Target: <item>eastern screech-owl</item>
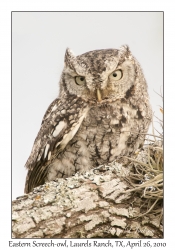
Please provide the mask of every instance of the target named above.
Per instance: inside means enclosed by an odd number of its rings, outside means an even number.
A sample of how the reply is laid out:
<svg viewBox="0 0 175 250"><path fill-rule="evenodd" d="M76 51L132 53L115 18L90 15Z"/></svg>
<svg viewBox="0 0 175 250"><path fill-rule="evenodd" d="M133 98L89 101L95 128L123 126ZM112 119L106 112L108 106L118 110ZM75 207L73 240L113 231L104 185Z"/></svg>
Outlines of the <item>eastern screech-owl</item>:
<svg viewBox="0 0 175 250"><path fill-rule="evenodd" d="M28 170L25 187L25 192L28 193L35 187L57 178L64 178L72 175L78 172L83 172L102 164L106 164L124 156L130 155L138 148L143 145L144 139L151 121L152 115L147 88L147 84L140 66L131 53L128 46L124 45L119 50L115 49L108 49L91 51L76 57L68 48L65 54L65 65L61 76L59 96L51 103L46 112L43 119L40 130L35 140L31 154L26 163L26 167Z"/></svg>

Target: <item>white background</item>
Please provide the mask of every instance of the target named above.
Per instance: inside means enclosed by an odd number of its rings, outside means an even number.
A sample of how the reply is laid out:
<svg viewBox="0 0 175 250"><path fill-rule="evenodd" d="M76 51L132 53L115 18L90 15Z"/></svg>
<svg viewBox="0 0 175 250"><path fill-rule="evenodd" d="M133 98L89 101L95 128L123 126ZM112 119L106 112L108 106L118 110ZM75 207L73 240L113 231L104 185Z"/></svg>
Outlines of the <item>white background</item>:
<svg viewBox="0 0 175 250"><path fill-rule="evenodd" d="M175 21L174 14L175 9L173 0L167 1L162 0L152 1L153 0L142 1L136 0L132 1L128 0L120 2L114 1L100 1L90 0L87 2L83 1L69 0L62 2L60 5L57 0L37 0L25 1L10 0L6 1L1 1L0 6L0 66L1 70L0 79L1 88L0 93L0 109L1 119L0 135L1 141L0 145L1 165L1 172L0 191L1 203L0 220L1 224L0 228L1 242L2 249L8 249L8 242L11 237L11 131L11 84L10 86L11 78L11 11L18 10L24 11L33 10L63 10L113 10L122 11L131 10L144 11L148 10L157 11L165 11L165 80L164 84L165 92L165 199L164 203L165 211L165 239L156 242L166 242L167 246L165 249L174 249L174 243L174 178L175 174L174 159L174 141L175 135L174 130L175 124L174 107L175 103L174 58L175 31L174 26ZM56 65L53 66L52 73L48 72L47 84L43 86L54 92L39 96L44 99L48 98L47 104L55 97L57 89L56 85L59 79L59 73L61 69L60 63L63 63L63 51L59 51L59 45L56 49L57 59L50 57L50 63L56 60ZM133 53L141 63L148 81L148 76L145 65L146 61L134 47L132 43L128 43ZM78 42L77 47L71 46L77 44L72 42L63 46L70 46L78 54L89 50L84 47L79 51ZM38 128L43 115L38 111L37 115L33 116L33 121L38 118L37 124ZM24 145L18 145L19 158L21 157ZM44 72L48 70L44 66L44 70L39 73L39 80L43 77ZM20 174L22 170L24 162L16 171ZM74 38L82 31L75 29ZM114 46L116 48L122 44L116 42L115 45L111 44L110 47ZM35 88L40 84L37 77ZM41 109L39 103L44 100L38 100L38 109ZM29 142L32 144L28 148L27 157L33 142ZM48 87L48 82L50 85L52 80L53 87ZM31 116L36 108L32 108ZM154 56L150 56L152 62ZM21 106L25 104L21 100ZM47 107L43 107L43 113ZM19 137L25 136L19 133ZM116 33L118 30L118 24L116 29ZM23 177L21 175L18 182ZM31 103L34 101L32 96ZM25 137L28 132L26 129ZM92 35L89 40L92 41ZM34 133L32 141L36 134ZM19 117L20 121L24 120ZM83 37L86 35L83 32ZM33 59L36 61L37 57ZM46 63L44 59L43 64ZM35 93L36 89L32 92ZM162 72L160 74L162 78ZM21 89L17 91L21 92ZM24 241L29 242L29 240ZM156 240L151 240L155 242Z"/></svg>
<svg viewBox="0 0 175 250"><path fill-rule="evenodd" d="M163 12L12 12L12 19L12 108L12 133L12 198L22 195L27 171L24 167L26 161L31 151L32 146L41 124L42 118L48 106L58 96L58 83L63 66L65 49L69 47L78 55L94 49L118 48L123 44L128 44L132 52L141 64L147 80L151 103L153 108L157 116L161 115L158 104L162 106L162 100L154 91L160 92L161 86L163 90Z"/></svg>

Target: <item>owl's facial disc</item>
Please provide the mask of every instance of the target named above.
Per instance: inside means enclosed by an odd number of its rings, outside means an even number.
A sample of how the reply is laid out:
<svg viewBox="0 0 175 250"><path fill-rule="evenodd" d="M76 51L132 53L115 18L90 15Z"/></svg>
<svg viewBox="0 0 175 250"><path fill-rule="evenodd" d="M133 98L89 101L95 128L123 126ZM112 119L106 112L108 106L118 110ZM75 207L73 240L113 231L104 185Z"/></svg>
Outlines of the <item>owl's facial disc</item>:
<svg viewBox="0 0 175 250"><path fill-rule="evenodd" d="M108 83L112 82L113 84L117 84L117 83L123 76L123 71L120 69L115 69L112 73L110 72L107 78L103 80L100 78L94 82L94 85L92 84L88 85L86 81L86 77L85 76L77 75L79 76L74 76L74 80L77 86L78 85L82 90L85 88L91 89L90 90L91 94L90 95L92 99L93 95L98 103L102 102L106 102L108 100L112 101L108 95L109 93L109 89L108 89L110 84ZM94 87L94 89L92 89L92 87L93 85Z"/></svg>
<svg viewBox="0 0 175 250"><path fill-rule="evenodd" d="M91 51L86 53L79 56L75 56L69 49L66 51L65 60L64 74L63 81L63 88L67 93L75 95L82 98L85 101L99 105L106 103L110 103L115 101L118 99L124 98L127 92L135 82L136 75L135 70L135 65L133 62L132 58L128 57L128 49L124 47L121 51L111 49L103 50Z"/></svg>

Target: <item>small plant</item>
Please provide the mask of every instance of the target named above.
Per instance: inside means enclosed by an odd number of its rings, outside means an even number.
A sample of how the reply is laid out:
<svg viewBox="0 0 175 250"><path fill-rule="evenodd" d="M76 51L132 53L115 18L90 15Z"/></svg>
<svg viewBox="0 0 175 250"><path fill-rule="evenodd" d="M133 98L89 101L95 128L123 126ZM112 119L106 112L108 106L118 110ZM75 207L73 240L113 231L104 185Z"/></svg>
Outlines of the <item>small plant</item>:
<svg viewBox="0 0 175 250"><path fill-rule="evenodd" d="M153 130L153 134L147 134L145 142L142 149L136 152L136 157L131 158L125 157L131 161L131 166L133 166L134 170L126 179L129 183L132 188L125 192L133 192L137 193L140 198L142 198L143 203L141 207L140 214L138 217L144 216L147 214L151 214L155 216L159 219L160 224L163 216L163 156L164 158L163 151L163 117L162 120L155 116L162 129L162 132L157 131L154 127L154 125L152 125ZM164 108L160 107L160 111L163 116L163 109ZM161 98L163 98L161 94Z"/></svg>

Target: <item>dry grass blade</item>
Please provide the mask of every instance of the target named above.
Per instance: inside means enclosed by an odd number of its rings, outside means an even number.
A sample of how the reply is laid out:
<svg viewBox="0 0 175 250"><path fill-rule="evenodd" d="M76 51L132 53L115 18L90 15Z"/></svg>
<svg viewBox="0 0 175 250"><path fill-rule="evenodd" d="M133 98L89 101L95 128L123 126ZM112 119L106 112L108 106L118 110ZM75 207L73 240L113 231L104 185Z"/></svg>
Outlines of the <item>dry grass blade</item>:
<svg viewBox="0 0 175 250"><path fill-rule="evenodd" d="M147 143L134 158L125 157L130 161L134 169L134 173L131 173L129 177L124 179L130 184L131 188L125 191L126 193L130 193L134 192L138 194L138 197L141 197L143 204L140 205L141 211L139 217L144 216L148 214L156 215L160 223L163 215L163 133L156 131L160 135L155 135L155 130L153 126L153 134L146 134L152 136L153 139L146 138ZM158 117L158 121L162 127L163 129L163 122ZM163 110L160 106L160 111L163 115Z"/></svg>

